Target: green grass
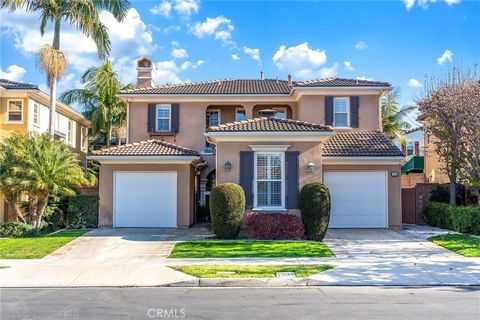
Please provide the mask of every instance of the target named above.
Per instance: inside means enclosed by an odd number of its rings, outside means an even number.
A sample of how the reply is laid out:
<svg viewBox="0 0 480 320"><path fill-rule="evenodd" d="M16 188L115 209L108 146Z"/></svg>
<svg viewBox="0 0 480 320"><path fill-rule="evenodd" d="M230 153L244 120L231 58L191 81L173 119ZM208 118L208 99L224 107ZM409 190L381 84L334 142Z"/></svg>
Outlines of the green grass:
<svg viewBox="0 0 480 320"><path fill-rule="evenodd" d="M79 236L89 231L90 230L67 230L51 235L37 237L19 238L10 238L0 239L0 259L30 259L41 258L49 254Z"/></svg>
<svg viewBox="0 0 480 320"><path fill-rule="evenodd" d="M168 258L225 258L248 257L259 257L263 258L284 257L334 257L332 251L323 243L308 241L260 241L238 240L204 240L200 241L188 241L177 243Z"/></svg>
<svg viewBox="0 0 480 320"><path fill-rule="evenodd" d="M250 265L190 265L188 266L180 266L172 267L174 269L199 278L275 278L277 272L295 272L297 277L308 277L321 272L334 268L333 265L268 265L258 265L254 266ZM232 274L225 274L221 272L235 272Z"/></svg>
<svg viewBox="0 0 480 320"><path fill-rule="evenodd" d="M444 235L441 235L428 238L428 240L447 249L467 257L480 257L480 238L468 235L458 234L448 234Z"/></svg>

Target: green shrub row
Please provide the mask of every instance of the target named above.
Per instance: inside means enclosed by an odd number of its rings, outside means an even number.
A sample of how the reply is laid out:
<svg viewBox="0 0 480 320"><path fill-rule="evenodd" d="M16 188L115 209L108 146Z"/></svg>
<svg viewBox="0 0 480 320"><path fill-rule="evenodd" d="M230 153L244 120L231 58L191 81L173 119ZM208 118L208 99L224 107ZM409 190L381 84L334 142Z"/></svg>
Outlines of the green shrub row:
<svg viewBox="0 0 480 320"><path fill-rule="evenodd" d="M428 224L432 226L451 230L462 233L468 233L480 235L480 206L455 206L444 203L434 202L430 202L424 212L425 218Z"/></svg>
<svg viewBox="0 0 480 320"><path fill-rule="evenodd" d="M43 221L41 226L39 229L35 229L33 225L20 222L16 221L8 221L0 224L0 237L33 237L45 235L54 231L54 229L52 225Z"/></svg>
<svg viewBox="0 0 480 320"><path fill-rule="evenodd" d="M98 202L99 200L97 196L77 195L77 196L70 198L68 203L68 207L66 211L65 221L68 228L96 228L98 225Z"/></svg>

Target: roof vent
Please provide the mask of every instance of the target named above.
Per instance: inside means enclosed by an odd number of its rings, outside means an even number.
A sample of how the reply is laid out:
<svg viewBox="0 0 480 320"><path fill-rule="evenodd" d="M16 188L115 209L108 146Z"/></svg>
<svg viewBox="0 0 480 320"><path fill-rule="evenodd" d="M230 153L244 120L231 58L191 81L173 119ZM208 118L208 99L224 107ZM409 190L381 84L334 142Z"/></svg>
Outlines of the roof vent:
<svg viewBox="0 0 480 320"><path fill-rule="evenodd" d="M288 85L291 86L292 86L292 75L290 74L288 74Z"/></svg>
<svg viewBox="0 0 480 320"><path fill-rule="evenodd" d="M264 80L264 72L262 69L260 72L260 80Z"/></svg>

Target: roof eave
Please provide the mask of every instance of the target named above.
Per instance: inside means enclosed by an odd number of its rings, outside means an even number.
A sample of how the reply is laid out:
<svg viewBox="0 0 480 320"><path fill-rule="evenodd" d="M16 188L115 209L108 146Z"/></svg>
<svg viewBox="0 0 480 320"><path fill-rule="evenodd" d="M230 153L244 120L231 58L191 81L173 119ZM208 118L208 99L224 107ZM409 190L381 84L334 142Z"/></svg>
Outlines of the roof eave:
<svg viewBox="0 0 480 320"><path fill-rule="evenodd" d="M180 155L176 156L166 155L157 155L153 156L139 155L90 155L86 158L90 160L95 160L103 164L128 164L141 163L145 164L149 163L154 164L189 164L193 162L201 160L201 156L187 155Z"/></svg>

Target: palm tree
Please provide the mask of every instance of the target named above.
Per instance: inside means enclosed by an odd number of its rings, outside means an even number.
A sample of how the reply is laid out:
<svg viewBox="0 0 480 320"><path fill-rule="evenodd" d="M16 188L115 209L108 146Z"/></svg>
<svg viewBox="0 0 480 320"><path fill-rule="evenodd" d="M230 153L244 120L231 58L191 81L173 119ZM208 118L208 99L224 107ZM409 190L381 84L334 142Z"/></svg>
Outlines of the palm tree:
<svg viewBox="0 0 480 320"><path fill-rule="evenodd" d="M133 84L123 85L119 79L118 75L113 69L111 62L107 59L103 65L89 68L81 77L82 89L75 89L64 92L60 95L60 99L67 104L76 103L83 105L85 115L92 121L92 135L96 136L100 135L104 137L108 146L110 146L112 137L112 132L115 131L117 136L117 141L120 141L119 132L125 126L126 118L126 103L117 97L117 93L121 90L133 88Z"/></svg>
<svg viewBox="0 0 480 320"><path fill-rule="evenodd" d="M106 10L110 11L116 20L120 22L124 19L130 6L130 0L20 0L0 0L1 8L7 8L13 11L19 8L23 8L32 12L40 12L40 32L43 37L45 33L48 22L54 22L54 34L52 46L44 46L38 54L40 67L46 71L48 83L50 87L50 106L49 129L50 136L53 137L55 129L54 123L56 100L57 81L65 71L67 66L67 62L64 54L60 50L60 34L62 22L67 22L82 32L88 37L92 38L96 44L99 58L104 59L109 55L111 48L107 27L100 21L99 14L101 10Z"/></svg>
<svg viewBox="0 0 480 320"><path fill-rule="evenodd" d="M411 124L405 120L408 115L416 109L416 107L411 105L409 106L399 107L399 94L398 89L390 92L386 95L382 97L381 104L381 110L382 130L389 138L394 139L398 139L402 145L406 145L406 137L404 133L404 130L411 128Z"/></svg>
<svg viewBox="0 0 480 320"><path fill-rule="evenodd" d="M47 133L41 134L30 134L14 133L6 139L4 147L8 153L8 158L3 155L0 159L0 178L2 183L7 182L10 189L5 191L16 194L28 196L28 204L29 215L33 220L35 228L39 228L50 196L75 196L75 188L89 183L84 176L84 169L79 163L77 157L66 144L59 140L52 140ZM14 205L18 207L18 197Z"/></svg>

